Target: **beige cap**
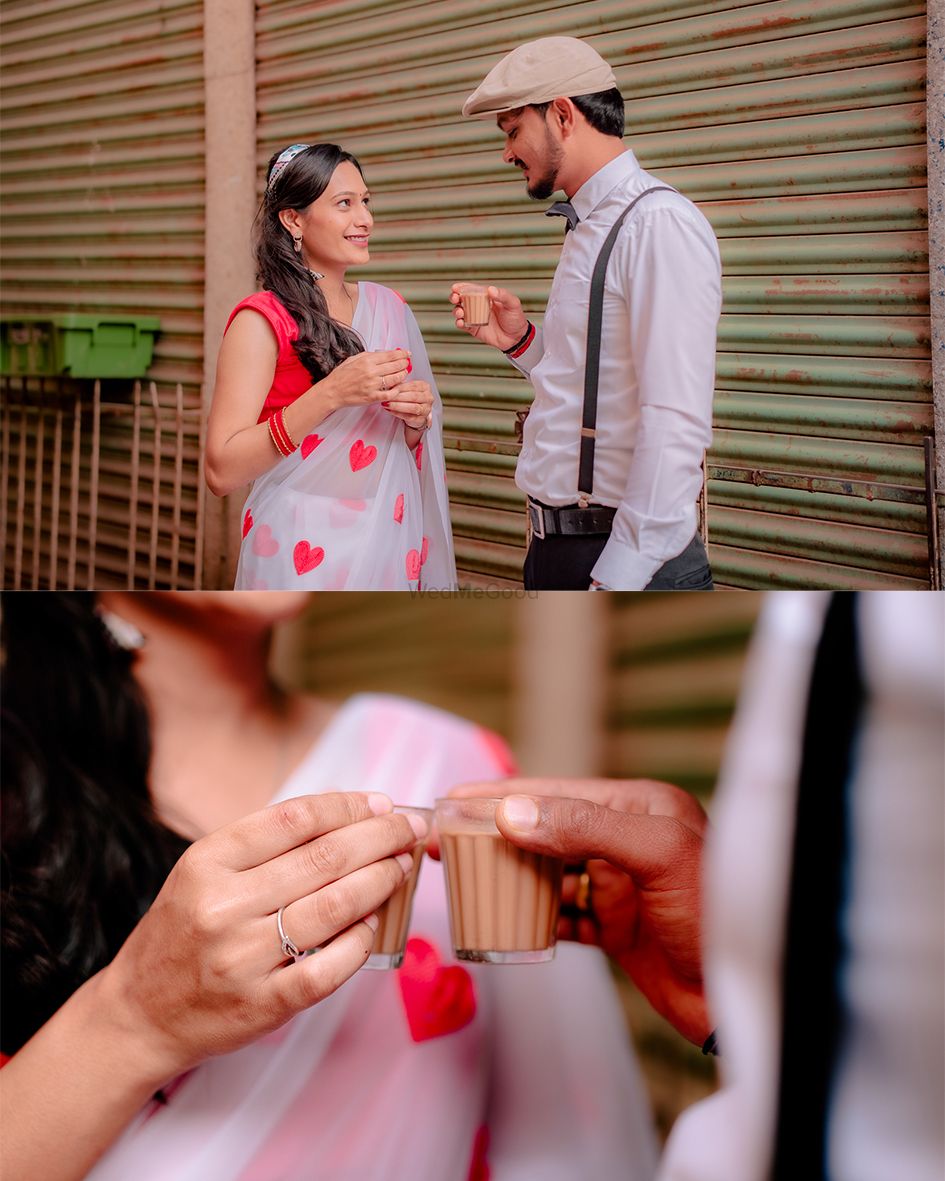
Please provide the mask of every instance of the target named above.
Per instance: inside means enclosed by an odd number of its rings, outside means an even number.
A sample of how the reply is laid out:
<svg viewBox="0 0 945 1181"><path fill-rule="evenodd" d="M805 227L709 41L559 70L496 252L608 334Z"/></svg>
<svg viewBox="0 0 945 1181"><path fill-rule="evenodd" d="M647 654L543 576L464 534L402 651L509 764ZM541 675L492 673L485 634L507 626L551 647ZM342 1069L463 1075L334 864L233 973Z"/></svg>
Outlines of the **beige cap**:
<svg viewBox="0 0 945 1181"><path fill-rule="evenodd" d="M462 116L484 118L527 105L547 102L559 97L573 97L605 91L617 87L616 79L610 66L591 46L578 39L570 37L547 37L523 44L504 57L489 73L477 89L465 100Z"/></svg>

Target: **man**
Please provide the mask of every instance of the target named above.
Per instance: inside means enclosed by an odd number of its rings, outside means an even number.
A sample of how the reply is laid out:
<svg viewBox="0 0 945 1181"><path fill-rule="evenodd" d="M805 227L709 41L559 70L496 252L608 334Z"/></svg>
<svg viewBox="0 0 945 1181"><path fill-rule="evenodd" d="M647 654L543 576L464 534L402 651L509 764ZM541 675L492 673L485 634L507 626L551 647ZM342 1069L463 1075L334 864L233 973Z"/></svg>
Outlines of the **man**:
<svg viewBox="0 0 945 1181"><path fill-rule="evenodd" d="M624 103L611 68L589 45L570 37L548 37L520 46L496 65L462 108L465 117L494 118L506 138L503 160L522 169L529 196L542 201L561 188L569 198L567 231L542 326L531 325L514 293L490 286L491 316L485 327L466 327L458 287L451 294L457 326L505 353L534 386L534 399L525 427L515 482L527 494L532 535L523 573L527 589L713 589L707 557L697 530L696 502L701 491L703 454L710 442L717 323L721 304L720 259L713 230L694 204L644 171L623 143ZM599 393L585 395L585 365L592 272L607 236L631 201L653 187L625 217L607 266L602 312Z"/></svg>
<svg viewBox="0 0 945 1181"><path fill-rule="evenodd" d="M677 788L647 781L525 780L465 786L450 794L509 794L496 814L500 831L524 848L587 864L583 891L567 877L562 910L571 916L565 934L602 947L629 973L657 1010L696 1045L718 1024L722 1089L685 1113L673 1128L659 1181L939 1181L945 1169L945 1061L945 926L945 804L943 796L945 701L945 610L940 596L894 592L827 596L811 593L770 596L753 644L709 833L700 807ZM699 865L705 838L707 857L704 938ZM704 952L710 1019L702 1001L702 945Z"/></svg>

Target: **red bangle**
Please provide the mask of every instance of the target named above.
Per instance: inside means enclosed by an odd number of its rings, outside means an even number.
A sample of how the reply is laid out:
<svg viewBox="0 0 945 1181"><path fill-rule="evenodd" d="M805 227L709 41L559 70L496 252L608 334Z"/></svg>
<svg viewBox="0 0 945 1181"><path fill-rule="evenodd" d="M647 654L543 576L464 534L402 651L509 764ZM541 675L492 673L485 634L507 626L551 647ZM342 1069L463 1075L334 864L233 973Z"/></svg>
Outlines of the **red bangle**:
<svg viewBox="0 0 945 1181"><path fill-rule="evenodd" d="M279 427L283 438L286 444L290 449L290 453L298 449L298 444L294 442L288 430L285 420L285 406L277 411Z"/></svg>
<svg viewBox="0 0 945 1181"><path fill-rule="evenodd" d="M286 427L284 419L284 408L280 408L270 415L268 421L269 432L274 444L279 452L284 456L289 456L299 447L292 439Z"/></svg>

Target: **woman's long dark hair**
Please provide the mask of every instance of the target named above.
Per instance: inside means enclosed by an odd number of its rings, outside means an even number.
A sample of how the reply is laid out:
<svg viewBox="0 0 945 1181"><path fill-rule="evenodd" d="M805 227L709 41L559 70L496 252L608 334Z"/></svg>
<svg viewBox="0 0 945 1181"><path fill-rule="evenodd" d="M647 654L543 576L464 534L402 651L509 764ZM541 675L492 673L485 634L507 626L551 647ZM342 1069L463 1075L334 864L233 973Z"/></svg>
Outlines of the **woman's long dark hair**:
<svg viewBox="0 0 945 1181"><path fill-rule="evenodd" d="M97 615L93 595L19 592L2 596L2 875L2 975L3 997L0 1050L12 1055L84 981L108 963L151 903L188 842L156 820L149 793L150 722L143 696L132 674L134 655L116 644Z"/></svg>
<svg viewBox="0 0 945 1181"><path fill-rule="evenodd" d="M360 164L354 156L334 144L314 144L301 151L281 169L270 187L269 179L280 152L272 156L267 169L267 186L254 226L254 244L258 284L277 296L298 324L300 334L294 344L297 356L316 382L343 360L365 349L357 333L331 319L325 297L294 247L292 237L278 218L283 209L304 210L323 193L339 163L350 162L362 172Z"/></svg>

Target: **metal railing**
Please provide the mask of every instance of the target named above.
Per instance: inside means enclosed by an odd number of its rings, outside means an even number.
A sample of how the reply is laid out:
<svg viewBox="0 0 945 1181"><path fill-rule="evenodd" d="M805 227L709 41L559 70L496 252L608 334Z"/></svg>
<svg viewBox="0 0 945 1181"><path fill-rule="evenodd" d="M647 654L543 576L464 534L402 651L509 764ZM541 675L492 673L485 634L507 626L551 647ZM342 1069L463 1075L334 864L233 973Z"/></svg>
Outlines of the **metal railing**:
<svg viewBox="0 0 945 1181"><path fill-rule="evenodd" d="M182 386L160 390L154 381L121 388L120 395L103 396L103 382L80 383L41 378L5 378L0 384L3 429L0 438L0 543L4 589L103 589L107 587L190 589L201 587L205 517L203 487L203 418L199 404L188 404Z"/></svg>

